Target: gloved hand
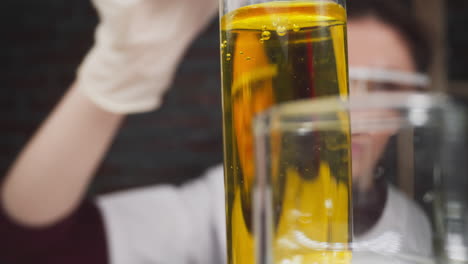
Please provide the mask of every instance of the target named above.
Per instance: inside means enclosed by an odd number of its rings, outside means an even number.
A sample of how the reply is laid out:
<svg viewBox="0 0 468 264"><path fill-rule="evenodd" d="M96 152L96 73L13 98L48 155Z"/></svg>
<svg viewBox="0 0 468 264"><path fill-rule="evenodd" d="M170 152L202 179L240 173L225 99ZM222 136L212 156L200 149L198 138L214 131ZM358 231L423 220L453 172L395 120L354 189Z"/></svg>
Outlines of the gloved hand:
<svg viewBox="0 0 468 264"><path fill-rule="evenodd" d="M97 27L94 46L88 54L78 71L77 80L78 86L83 89L90 99L98 105L106 110L117 113L134 113L155 110L162 102L162 96L170 84L178 63L187 47L193 39L210 20L216 12L218 0L92 0L100 16L100 23Z"/></svg>

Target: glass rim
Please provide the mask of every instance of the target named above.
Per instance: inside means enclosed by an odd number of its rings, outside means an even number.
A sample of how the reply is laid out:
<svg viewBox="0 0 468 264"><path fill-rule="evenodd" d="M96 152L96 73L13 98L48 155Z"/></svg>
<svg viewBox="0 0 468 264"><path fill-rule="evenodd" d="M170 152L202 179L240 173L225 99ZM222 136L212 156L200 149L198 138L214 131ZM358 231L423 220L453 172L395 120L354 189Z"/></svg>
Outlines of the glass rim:
<svg viewBox="0 0 468 264"><path fill-rule="evenodd" d="M313 130L338 129L343 128L344 122L337 119L337 115L354 112L381 113L389 110L407 113L403 115L390 117L386 116L384 117L377 115L358 120L350 118L349 122L357 125L356 127L364 128L364 126L371 127L375 129L390 129L400 127L405 124L412 126L423 126L429 123L432 117L427 115L433 111L441 110L449 101L449 97L441 93L417 92L375 92L366 94L351 95L350 97L334 96L298 100L282 103L274 106L261 113L255 118L253 126L255 136L271 132L271 128L286 131L308 132Z"/></svg>
<svg viewBox="0 0 468 264"><path fill-rule="evenodd" d="M391 70L383 68L355 67L349 65L349 81L368 81L387 82L398 83L406 85L428 87L430 83L430 78L428 74L419 72L408 72L396 70Z"/></svg>
<svg viewBox="0 0 468 264"><path fill-rule="evenodd" d="M255 4L267 2L311 2L311 0L256 0L219 0L219 19L221 20L223 16L235 10L244 6L254 5ZM316 2L329 2L338 4L344 8L346 11L347 9L346 0L313 0Z"/></svg>

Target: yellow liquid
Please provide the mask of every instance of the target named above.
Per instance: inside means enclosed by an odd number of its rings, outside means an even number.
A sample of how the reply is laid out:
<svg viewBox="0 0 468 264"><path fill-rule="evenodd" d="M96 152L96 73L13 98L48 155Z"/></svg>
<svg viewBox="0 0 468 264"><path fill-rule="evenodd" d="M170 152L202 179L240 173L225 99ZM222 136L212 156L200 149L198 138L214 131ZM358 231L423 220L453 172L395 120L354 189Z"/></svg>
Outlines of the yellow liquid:
<svg viewBox="0 0 468 264"><path fill-rule="evenodd" d="M342 6L328 1L278 1L243 7L225 15L221 20L221 54L223 89L224 154L225 168L228 252L228 264L247 264L254 263L254 239L252 231L252 203L251 194L254 174L252 122L255 115L275 104L296 99L333 95L340 95L344 97L348 96L347 75L346 36L346 12ZM342 240L349 241L348 230L344 230ZM349 164L345 162L339 166L348 171ZM286 185L285 196L290 188ZM333 181L330 174L328 182ZM281 200L288 201L287 196ZM348 218L347 210L344 217Z"/></svg>
<svg viewBox="0 0 468 264"><path fill-rule="evenodd" d="M349 119L344 112L341 116L337 116L336 124L333 128L307 133L275 133L271 140L271 174L272 226L267 229L273 232L269 235L273 241L272 246L274 263L291 263L342 264L350 263L351 253L348 246L351 238L350 178Z"/></svg>

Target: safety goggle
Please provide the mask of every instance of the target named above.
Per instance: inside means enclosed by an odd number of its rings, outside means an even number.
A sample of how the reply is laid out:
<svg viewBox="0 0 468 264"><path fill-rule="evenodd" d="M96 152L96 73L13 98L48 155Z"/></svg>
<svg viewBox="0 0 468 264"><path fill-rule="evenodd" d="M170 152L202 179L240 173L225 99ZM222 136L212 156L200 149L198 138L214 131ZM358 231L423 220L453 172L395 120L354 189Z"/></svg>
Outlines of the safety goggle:
<svg viewBox="0 0 468 264"><path fill-rule="evenodd" d="M349 67L349 73L350 89L352 93L361 92L368 92L385 91L390 92L395 91L417 91L421 92L429 90L430 80L427 74L418 73L414 73L392 70L357 67Z"/></svg>

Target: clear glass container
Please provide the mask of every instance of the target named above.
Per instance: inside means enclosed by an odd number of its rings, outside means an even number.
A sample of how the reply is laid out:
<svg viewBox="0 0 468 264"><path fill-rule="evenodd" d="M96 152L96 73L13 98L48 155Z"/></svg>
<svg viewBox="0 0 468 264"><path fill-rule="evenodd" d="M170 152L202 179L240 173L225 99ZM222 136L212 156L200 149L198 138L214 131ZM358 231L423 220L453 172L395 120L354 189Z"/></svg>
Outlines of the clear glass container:
<svg viewBox="0 0 468 264"><path fill-rule="evenodd" d="M301 1L297 0L279 1L253 0L221 0L220 5L220 15L222 83L224 140L225 183L226 187L227 247L229 264L245 264L254 263L254 235L252 231L252 186L255 173L252 126L253 119L259 113L276 104L300 99L336 95L346 98L348 94L347 55L346 50L346 13L344 0L319 0Z"/></svg>
<svg viewBox="0 0 468 264"><path fill-rule="evenodd" d="M254 229L257 239L256 249L258 264L317 264L366 263L379 264L468 263L468 117L466 108L441 95L402 93L376 93L352 96L348 102L339 98L311 99L283 104L273 107L257 118L255 124L256 181L254 187Z"/></svg>

